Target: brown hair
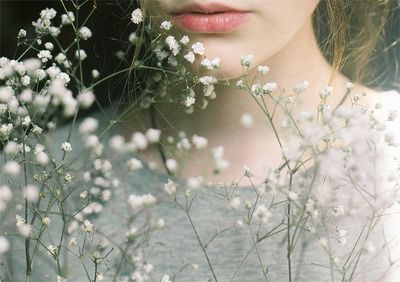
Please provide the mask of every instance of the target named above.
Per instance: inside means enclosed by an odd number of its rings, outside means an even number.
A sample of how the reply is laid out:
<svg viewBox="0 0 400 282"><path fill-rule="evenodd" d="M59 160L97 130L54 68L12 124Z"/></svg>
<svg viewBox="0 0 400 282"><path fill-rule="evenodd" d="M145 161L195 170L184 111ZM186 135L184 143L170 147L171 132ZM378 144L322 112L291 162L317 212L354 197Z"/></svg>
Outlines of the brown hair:
<svg viewBox="0 0 400 282"><path fill-rule="evenodd" d="M400 43L400 21L399 16L400 2L393 0L321 0L313 14L314 30L322 52L333 67L332 80L335 72L339 71L354 81L360 82L365 85L379 90L394 89L400 90L399 71Z"/></svg>

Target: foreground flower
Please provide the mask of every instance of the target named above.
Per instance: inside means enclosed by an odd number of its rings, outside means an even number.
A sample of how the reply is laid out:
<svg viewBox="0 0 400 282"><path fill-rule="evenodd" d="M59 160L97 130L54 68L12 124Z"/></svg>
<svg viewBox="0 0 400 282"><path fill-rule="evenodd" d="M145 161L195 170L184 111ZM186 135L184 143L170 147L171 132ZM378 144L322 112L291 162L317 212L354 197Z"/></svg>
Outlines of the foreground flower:
<svg viewBox="0 0 400 282"><path fill-rule="evenodd" d="M138 8L134 10L131 15L131 20L134 24L138 24L143 21L143 15L141 9Z"/></svg>

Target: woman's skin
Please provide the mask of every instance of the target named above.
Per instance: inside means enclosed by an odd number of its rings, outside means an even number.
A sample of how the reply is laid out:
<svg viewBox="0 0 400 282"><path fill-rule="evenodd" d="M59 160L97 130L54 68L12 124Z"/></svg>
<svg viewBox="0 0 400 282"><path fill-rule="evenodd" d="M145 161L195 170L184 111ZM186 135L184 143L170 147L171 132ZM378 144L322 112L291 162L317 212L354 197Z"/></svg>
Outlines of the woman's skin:
<svg viewBox="0 0 400 282"><path fill-rule="evenodd" d="M313 31L311 16L319 0L224 0L218 2L240 10L250 11L249 20L237 29L224 33L190 33L178 28L181 34L188 34L195 41L203 42L206 48L205 56L209 58L221 57L221 68L208 73L220 78L225 78L233 81L242 74L240 55L252 54L255 58L249 73L254 76L257 65L267 65L270 70L263 82L277 82L279 90L284 90L289 94L293 94L292 87L307 79L310 83L309 87L302 95L302 105L295 103L293 114L303 111L316 111L320 99L318 94L328 85L332 72L332 67L322 55ZM239 186L246 186L250 184L249 180L243 176L243 164L248 165L256 176L252 179L254 184L261 183L265 176L265 165L275 168L282 163L281 149L265 116L249 93L238 90L234 87L216 87L216 99L211 101L205 110L196 109L193 114L187 114L172 105L157 105L157 109L163 114L158 117L159 128L164 129L173 126L175 129L185 131L189 137L195 134L207 137L209 142L207 154L202 151L193 150L188 160L183 166L182 177L203 175L206 181L229 183L233 180L240 180ZM155 0L149 2L152 9L156 5L166 13L176 11L189 4L195 3L208 4L217 3L216 1L196 0ZM346 91L346 83L350 80L337 72L331 84L334 89L327 102L333 107L339 103ZM212 175L213 162L210 149L223 144L225 148L224 158L230 162L230 166L220 174ZM161 159L154 147L138 154L147 162L153 161L162 169ZM250 128L243 128L240 124L240 118L243 113L251 113L254 119L254 125ZM367 92L367 99L379 93L362 85L354 83L354 93ZM145 125L149 125L145 112L140 118ZM277 125L282 117L278 115L274 118ZM274 102L270 101L266 103L271 110ZM198 73L199 65L194 65L192 69ZM280 91L276 89L274 96L278 95ZM345 104L350 105L350 100L346 99Z"/></svg>

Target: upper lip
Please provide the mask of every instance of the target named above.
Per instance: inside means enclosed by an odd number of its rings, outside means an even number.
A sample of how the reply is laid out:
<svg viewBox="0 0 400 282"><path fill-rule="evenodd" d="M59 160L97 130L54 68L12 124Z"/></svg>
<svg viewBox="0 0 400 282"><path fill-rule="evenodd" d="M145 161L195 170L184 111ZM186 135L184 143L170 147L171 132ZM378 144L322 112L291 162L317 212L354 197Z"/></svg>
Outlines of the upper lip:
<svg viewBox="0 0 400 282"><path fill-rule="evenodd" d="M185 13L198 13L209 14L213 13L232 12L246 12L220 3L195 3L193 4L187 5L179 9L175 10L174 10L170 13L173 15L177 15Z"/></svg>

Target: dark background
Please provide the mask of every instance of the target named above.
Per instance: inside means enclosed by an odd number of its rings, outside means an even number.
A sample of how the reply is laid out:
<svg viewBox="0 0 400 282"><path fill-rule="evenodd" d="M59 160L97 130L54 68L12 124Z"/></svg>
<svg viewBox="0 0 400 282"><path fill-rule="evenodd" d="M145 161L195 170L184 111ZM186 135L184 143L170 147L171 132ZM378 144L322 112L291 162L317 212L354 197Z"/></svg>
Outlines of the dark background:
<svg viewBox="0 0 400 282"><path fill-rule="evenodd" d="M127 47L129 34L134 31L134 26L130 21L130 14L133 8L133 1L129 0L124 1L118 0L88 0L80 11L81 19L85 18L90 12L95 4L96 8L86 25L92 30L93 37L87 41L81 41L82 49L84 49L88 55L84 62L85 77L91 78L90 73L92 69L96 69L104 76L111 74L117 70L124 67L116 56L116 53L120 50L126 51ZM56 26L59 24L61 14L65 13L63 8L58 0L0 0L0 57L15 58L17 42L17 35L21 27L27 31L27 38L33 38L35 34L32 22L37 20L40 16L40 11L46 8L53 8L57 11L57 15L54 21ZM110 99L114 101L119 99L124 91L127 78L127 74L118 76L96 88L96 95L100 104L106 104L110 102ZM73 30L66 26L58 38L61 43L68 44L72 41L74 37ZM69 1L64 1L71 12L75 10ZM26 47L19 47L18 54ZM36 57L36 52L32 52L31 55ZM59 52L54 51L53 57ZM91 81L86 81L87 86ZM131 62L124 62L129 65ZM43 39L43 43L47 42Z"/></svg>

